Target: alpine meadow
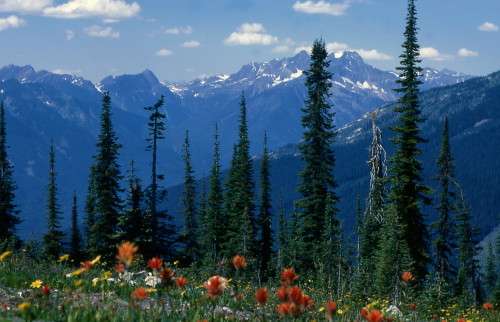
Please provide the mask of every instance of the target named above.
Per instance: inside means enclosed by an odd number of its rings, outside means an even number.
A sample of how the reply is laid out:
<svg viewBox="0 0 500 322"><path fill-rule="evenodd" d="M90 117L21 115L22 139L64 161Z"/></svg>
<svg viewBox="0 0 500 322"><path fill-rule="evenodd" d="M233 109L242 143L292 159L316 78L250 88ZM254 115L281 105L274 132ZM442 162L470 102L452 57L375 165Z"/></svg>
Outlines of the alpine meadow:
<svg viewBox="0 0 500 322"><path fill-rule="evenodd" d="M12 59L0 72L0 321L217 321L234 320L267 321L500 321L500 157L500 71L478 77L445 69L439 70L422 66L430 60L438 64L463 62L481 55L464 47L452 56L427 45L433 41L448 46L456 40L449 29L449 39L429 25L429 14L421 16L419 0L406 0L404 6L377 1L293 1L285 18L281 3L237 2L168 1L154 5L123 0L34 0L27 3L0 0L0 13L13 13L0 21L0 35L19 34L44 20L47 30L58 30L60 39L75 45L74 52L58 62L82 64L77 71L41 71L12 64L26 58L50 64L67 50L49 56L41 48L36 60L31 52L39 42L30 36L31 48L6 35L5 44L19 47L12 57L10 47L0 59ZM96 83L71 74L89 70L114 70L133 65L150 40L181 38L177 49L167 42L142 64L170 59L178 62L165 68L181 76L180 65L186 64L184 74L232 64L248 47L254 56L264 55L266 47L274 55L294 51L294 56L245 65L231 75L200 76L191 81L161 81L148 69L138 74L108 76ZM222 41L224 47L208 45L219 32L222 11L227 14L225 24L233 24L241 12L265 20L268 29L258 22L244 23ZM500 30L493 19L478 26L475 38L464 32L462 38L485 42ZM360 44L375 39L382 47L385 38L400 45L397 58ZM331 29L351 36L353 45L327 41ZM393 71L382 71L364 61L394 62ZM304 44L297 41L309 27L317 36ZM382 18L363 14L360 8L387 11ZM286 20L290 24L279 37L270 33ZM397 16L400 38L394 40L392 18ZM182 17L194 24L166 27ZM329 27L328 22L341 21L346 30ZM96 22L77 33L80 21ZM200 62L190 54L196 50L204 51ZM141 32L145 43L132 42ZM453 3L459 13L463 4ZM131 39L125 48L122 38ZM353 25L364 30L356 34Z"/></svg>

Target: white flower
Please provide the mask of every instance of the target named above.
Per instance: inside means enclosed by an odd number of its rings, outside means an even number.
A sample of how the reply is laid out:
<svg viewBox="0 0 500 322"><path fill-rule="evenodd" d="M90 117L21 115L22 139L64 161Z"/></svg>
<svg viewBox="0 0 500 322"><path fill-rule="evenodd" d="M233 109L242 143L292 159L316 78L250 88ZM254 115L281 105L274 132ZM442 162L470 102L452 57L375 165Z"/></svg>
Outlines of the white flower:
<svg viewBox="0 0 500 322"><path fill-rule="evenodd" d="M150 287L154 287L161 282L160 278L156 276L153 276L150 272L149 274L145 279L145 284Z"/></svg>

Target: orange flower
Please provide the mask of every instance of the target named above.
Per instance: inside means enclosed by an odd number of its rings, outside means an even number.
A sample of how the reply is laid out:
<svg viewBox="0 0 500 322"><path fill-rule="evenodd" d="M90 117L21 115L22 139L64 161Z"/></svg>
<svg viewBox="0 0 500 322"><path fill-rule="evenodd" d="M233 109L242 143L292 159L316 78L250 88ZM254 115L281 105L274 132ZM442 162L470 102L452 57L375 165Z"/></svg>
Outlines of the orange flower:
<svg viewBox="0 0 500 322"><path fill-rule="evenodd" d="M281 302L286 302L288 299L288 291L286 287L287 286L283 286L277 290L276 293Z"/></svg>
<svg viewBox="0 0 500 322"><path fill-rule="evenodd" d="M188 280L187 279L183 277L180 277L174 280L175 284L179 287L177 288L183 288L188 282Z"/></svg>
<svg viewBox="0 0 500 322"><path fill-rule="evenodd" d="M125 266L121 263L117 263L115 266L115 270L117 273L121 273L125 268Z"/></svg>
<svg viewBox="0 0 500 322"><path fill-rule="evenodd" d="M162 260L160 258L156 257L153 258L148 260L148 267L153 270L159 270L162 268L163 264Z"/></svg>
<svg viewBox="0 0 500 322"><path fill-rule="evenodd" d="M297 287L294 287L290 290L289 295L291 300L294 304L298 306L303 304L303 297L301 289Z"/></svg>
<svg viewBox="0 0 500 322"><path fill-rule="evenodd" d="M486 301L483 305L483 308L486 310L491 310L493 306L492 305L491 303L487 302Z"/></svg>
<svg viewBox="0 0 500 322"><path fill-rule="evenodd" d="M383 316L381 314L378 310L373 310L369 312L365 318L370 322L379 322L383 320Z"/></svg>
<svg viewBox="0 0 500 322"><path fill-rule="evenodd" d="M43 286L41 290L43 294L48 295L49 295L51 290L50 286L46 285L44 286Z"/></svg>
<svg viewBox="0 0 500 322"><path fill-rule="evenodd" d="M217 275L209 279L207 283L204 284L204 285L208 292L209 296L213 298L222 294L223 289L224 291L226 281L225 279Z"/></svg>
<svg viewBox="0 0 500 322"><path fill-rule="evenodd" d="M437 314L433 314L432 318L436 320L438 319L438 315Z"/></svg>
<svg viewBox="0 0 500 322"><path fill-rule="evenodd" d="M308 309L310 309L314 307L314 303L310 297L306 295L303 295L302 300L302 305Z"/></svg>
<svg viewBox="0 0 500 322"><path fill-rule="evenodd" d="M175 275L175 272L173 271L168 267L164 267L162 271L160 273L160 278L163 283L169 285L171 284L173 276Z"/></svg>
<svg viewBox="0 0 500 322"><path fill-rule="evenodd" d="M89 261L84 261L86 262L82 263L81 268L82 266L82 269L86 271L91 269L93 266L93 264Z"/></svg>
<svg viewBox="0 0 500 322"><path fill-rule="evenodd" d="M244 298L243 297L241 294L238 294L236 297L237 300L240 301Z"/></svg>
<svg viewBox="0 0 500 322"><path fill-rule="evenodd" d="M364 319L365 318L368 316L368 313L366 309L364 307L361 311L361 315Z"/></svg>
<svg viewBox="0 0 500 322"><path fill-rule="evenodd" d="M241 270L246 267L245 257L237 255L236 255L232 260L234 266L237 270Z"/></svg>
<svg viewBox="0 0 500 322"><path fill-rule="evenodd" d="M388 322L392 322L393 320L393 318L391 317L387 317L386 320Z"/></svg>
<svg viewBox="0 0 500 322"><path fill-rule="evenodd" d="M333 300L329 300L326 307L327 307L328 312L333 315L336 312L337 308L337 303L332 301Z"/></svg>
<svg viewBox="0 0 500 322"><path fill-rule="evenodd" d="M268 296L268 291L262 288L259 288L256 293L256 298L257 302L261 305L263 305L267 302Z"/></svg>
<svg viewBox="0 0 500 322"><path fill-rule="evenodd" d="M294 281L294 280L298 278L298 276L294 271L292 268L287 268L282 272L281 277L286 285L292 285Z"/></svg>
<svg viewBox="0 0 500 322"><path fill-rule="evenodd" d="M278 306L277 311L278 313L284 317L286 317L292 313L292 307L287 303L282 303Z"/></svg>
<svg viewBox="0 0 500 322"><path fill-rule="evenodd" d="M132 292L130 296L134 299L139 300L143 300L147 298L148 294L148 293L144 288L140 287L133 292Z"/></svg>
<svg viewBox="0 0 500 322"><path fill-rule="evenodd" d="M407 271L403 273L401 277L405 282L414 281L415 279L410 272Z"/></svg>
<svg viewBox="0 0 500 322"><path fill-rule="evenodd" d="M457 322L466 322L466 319L464 318L461 318L457 319Z"/></svg>
<svg viewBox="0 0 500 322"><path fill-rule="evenodd" d="M122 245L118 246L118 253L116 256L117 259L125 265L130 266L134 260L134 256L138 250L138 247L133 244L134 243L128 242L124 242Z"/></svg>
<svg viewBox="0 0 500 322"><path fill-rule="evenodd" d="M414 310L416 307L417 306L413 303L412 303L409 305L412 310Z"/></svg>

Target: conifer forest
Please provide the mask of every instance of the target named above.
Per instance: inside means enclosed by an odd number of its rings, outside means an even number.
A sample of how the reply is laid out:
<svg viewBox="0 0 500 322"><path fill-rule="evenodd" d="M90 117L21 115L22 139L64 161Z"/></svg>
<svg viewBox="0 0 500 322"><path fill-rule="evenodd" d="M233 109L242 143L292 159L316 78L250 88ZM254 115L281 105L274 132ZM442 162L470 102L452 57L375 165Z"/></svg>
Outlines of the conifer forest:
<svg viewBox="0 0 500 322"><path fill-rule="evenodd" d="M271 178L273 153L268 146L269 134L263 131L261 142L250 142L246 92L240 95L237 134L228 170L222 168L219 124L212 125L212 157L209 174L198 173L193 162L190 131L185 131L182 148L183 179L178 210L168 209L167 176L158 165L170 162L163 157L160 143L169 141L165 121L170 102L163 94L143 110L148 116L143 148L147 152L149 168L139 170L136 159L122 165L120 154L123 146L116 132L110 92L103 91L99 127L84 200L71 191L71 201L60 198L58 152L51 140L44 214L46 226L42 235L23 240L17 233L23 215L16 200L18 189L13 173L19 170L9 159L9 119L2 101L0 111L0 321L212 321L235 320L268 321L280 320L317 321L500 321L500 235L481 250L481 232L474 224L467 194L457 176L448 115L440 122L439 155L434 161L436 171L431 178L424 174L423 149L430 139L423 133L420 94L422 85L418 19L416 1L408 0L397 78L394 89L399 99L390 107L397 123L389 127L392 137L384 142L377 111L369 114L371 143L360 152L365 157L368 194L358 196L349 215L355 223L353 231L345 228L340 214L335 143L339 131L334 124L336 116L328 54L324 39L313 41L308 71L304 71L307 97L301 109L302 138L297 147L301 165L296 187L273 186ZM297 196L292 207L284 207L285 195L292 188ZM264 147L257 159L250 154L251 143ZM428 208L435 210L438 219L430 221ZM63 229L62 218L70 218L70 229ZM64 213L62 205L71 205L71 213ZM147 173L148 180L141 179L137 172ZM177 212L183 218L180 224L174 218Z"/></svg>

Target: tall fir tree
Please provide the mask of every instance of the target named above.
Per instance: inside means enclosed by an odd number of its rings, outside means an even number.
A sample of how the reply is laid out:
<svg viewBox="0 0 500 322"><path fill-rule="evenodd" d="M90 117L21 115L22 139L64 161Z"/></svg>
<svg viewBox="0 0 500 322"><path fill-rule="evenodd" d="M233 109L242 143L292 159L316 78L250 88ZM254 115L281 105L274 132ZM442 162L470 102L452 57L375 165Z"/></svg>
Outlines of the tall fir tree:
<svg viewBox="0 0 500 322"><path fill-rule="evenodd" d="M309 70L305 72L306 78L305 84L308 90L308 99L303 109L302 124L304 128L303 141L299 147L301 152L304 166L300 174L300 182L297 190L303 197L297 201L299 229L299 259L304 269L313 269L314 263L322 260L322 250L325 234L325 230L328 224L325 220L328 211L328 216L336 216L337 211L333 205L338 201L334 191L336 184L334 180L333 171L335 160L333 151L331 147L335 137L333 118L334 114L329 103L332 73L327 70L331 63L327 59L327 52L323 40L315 40L310 58L311 62Z"/></svg>
<svg viewBox="0 0 500 322"><path fill-rule="evenodd" d="M15 203L15 191L17 187L13 177L13 168L10 162L7 150L8 149L6 137L6 133L5 110L3 100L0 104L0 222L2 223L0 226L0 243L4 242L8 244L10 240L17 244L19 240L16 234L16 226L22 221L19 217L19 212L18 207Z"/></svg>
<svg viewBox="0 0 500 322"><path fill-rule="evenodd" d="M224 212L224 204L223 202L224 194L222 186L222 179L220 159L220 145L217 125L215 125L214 134L214 151L212 169L211 167L209 182L209 191L207 199L207 213L204 225L209 258L212 263L218 262L221 256L222 247L226 240L224 238L223 220Z"/></svg>
<svg viewBox="0 0 500 322"><path fill-rule="evenodd" d="M395 154L389 161L391 165L389 172L390 192L387 199L391 205L391 210L395 211L395 219L400 221L401 232L400 236L404 239L409 248L409 253L413 263L412 272L419 282L423 281L428 271L428 266L430 259L428 252L429 248L429 234L421 208L423 204L429 204L430 200L426 195L431 193L430 188L423 184L421 175L423 171L422 165L418 157L421 153L418 145L427 141L420 136L420 130L419 126L424 120L421 116L418 96L420 82L419 77L422 70L419 66L419 46L417 40L416 9L414 0L409 0L405 31L401 64L397 69L400 73L399 78L395 81L402 86L394 91L401 95L393 111L398 114L399 125L390 127L397 135L391 139L395 146Z"/></svg>
<svg viewBox="0 0 500 322"><path fill-rule="evenodd" d="M47 229L43 236L42 249L45 258L51 261L57 260L64 250L64 241L65 235L62 230L60 222L62 219L62 213L60 210L60 206L57 195L58 191L56 181L55 160L55 156L53 140L51 138L51 142L49 156L49 182L47 188L46 210L47 218Z"/></svg>
<svg viewBox="0 0 500 322"><path fill-rule="evenodd" d="M487 297L492 297L495 288L495 284L498 278L496 268L496 264L497 259L495 250L492 241L490 240L487 246L486 255L486 260L484 268L484 287Z"/></svg>
<svg viewBox="0 0 500 322"><path fill-rule="evenodd" d="M144 201L144 193L141 179L136 176L135 161L131 159L130 164L130 169L127 171L128 175L126 181L128 184L126 198L126 205L124 211L121 212L118 225L121 234L120 237L120 241L123 242L127 241L136 243L142 245L144 241L149 240L144 225L144 219L145 213L143 205Z"/></svg>
<svg viewBox="0 0 500 322"><path fill-rule="evenodd" d="M165 200L167 196L167 191L159 185L159 181L164 180L164 175L158 174L157 168L158 162L158 141L164 139L163 132L166 129L163 120L167 116L159 110L164 106L164 96L162 95L158 101L151 107L145 107L145 110L150 112L148 126L149 136L146 140L149 144L145 150L152 152L151 171L151 184L146 188L147 210L144 220L145 234L148 238L143 241L142 248L144 254L149 257L157 255L162 255L168 258L173 258L174 254L174 245L176 238L176 228L173 222L173 218L168 213L166 209L159 210L158 205L161 201Z"/></svg>
<svg viewBox="0 0 500 322"><path fill-rule="evenodd" d="M238 131L239 137L238 142L235 146L231 163L231 167L227 175L225 201L227 229L227 239L225 243L223 252L225 257L229 258L237 254L239 254L248 258L253 258L255 254L256 226L254 215L255 206L254 203L254 194L253 167L252 160L250 154L250 143L248 135L247 114L247 110L246 101L243 93L240 103L240 115Z"/></svg>
<svg viewBox="0 0 500 322"><path fill-rule="evenodd" d="M276 263L276 273L282 272L285 267L286 263L286 258L289 258L289 247L288 243L289 237L289 227L288 222L285 217L285 214L283 202L282 190L280 188L279 195L278 222L276 237L277 246Z"/></svg>
<svg viewBox="0 0 500 322"><path fill-rule="evenodd" d="M118 219L122 206L120 182L121 178L120 167L118 163L119 151L122 146L119 142L113 128L111 108L111 99L107 91L103 95L100 123L101 128L96 145L97 153L94 157L94 162L91 166L89 178L89 192L86 199L87 227L87 231L88 237L86 250L90 256L102 255L105 260L112 260L116 250L116 246L119 241Z"/></svg>
<svg viewBox="0 0 500 322"><path fill-rule="evenodd" d="M436 161L439 167L439 173L435 178L439 183L439 194L436 198L440 201L436 208L439 212L439 216L437 221L430 225L434 229L435 237L433 243L435 265L438 276L437 280L444 285L438 285L438 290L443 289L443 292L451 286L456 276L456 269L453 263L453 251L455 247L455 235L454 222L452 216L453 212L453 208L456 203L456 195L454 191L454 167L450 144L448 118L446 117L444 121L440 154Z"/></svg>
<svg viewBox="0 0 500 322"><path fill-rule="evenodd" d="M184 162L185 169L184 178L184 189L182 193L181 200L182 209L179 212L183 215L184 223L184 228L180 235L180 238L182 245L181 255L185 264L190 264L198 260L200 256L198 238L199 233L198 220L198 214L196 202L196 181L194 176L194 172L191 161L191 156L189 138L189 132L186 131L185 141L184 141L182 158Z"/></svg>
<svg viewBox="0 0 500 322"><path fill-rule="evenodd" d="M69 253L72 259L77 263L83 260L82 251L82 240L79 227L78 218L78 211L76 191L75 193L74 191L73 198L71 214L71 229Z"/></svg>
<svg viewBox="0 0 500 322"><path fill-rule="evenodd" d="M260 190L259 197L260 203L258 207L258 214L259 244L258 255L260 276L263 280L267 280L271 276L270 266L273 253L273 246L274 242L272 224L272 206L270 172L270 158L267 146L267 135L265 131L264 136L263 151L259 167L260 169Z"/></svg>

